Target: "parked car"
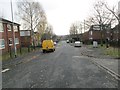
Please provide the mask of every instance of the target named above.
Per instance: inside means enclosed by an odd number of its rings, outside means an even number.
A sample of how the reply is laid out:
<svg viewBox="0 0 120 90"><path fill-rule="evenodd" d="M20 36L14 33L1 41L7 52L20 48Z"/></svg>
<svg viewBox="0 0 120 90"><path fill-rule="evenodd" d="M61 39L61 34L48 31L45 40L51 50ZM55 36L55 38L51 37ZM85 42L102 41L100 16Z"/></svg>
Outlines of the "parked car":
<svg viewBox="0 0 120 90"><path fill-rule="evenodd" d="M60 41L58 40L54 41L57 43Z"/></svg>
<svg viewBox="0 0 120 90"><path fill-rule="evenodd" d="M54 43L55 47L57 43L55 41Z"/></svg>
<svg viewBox="0 0 120 90"><path fill-rule="evenodd" d="M78 41L75 41L74 46L77 47L81 47L82 46L82 42Z"/></svg>
<svg viewBox="0 0 120 90"><path fill-rule="evenodd" d="M68 43L69 43L69 40L65 41Z"/></svg>
<svg viewBox="0 0 120 90"><path fill-rule="evenodd" d="M43 40L42 45L42 49L44 54L46 51L53 51L54 53L55 49L55 46L53 40Z"/></svg>

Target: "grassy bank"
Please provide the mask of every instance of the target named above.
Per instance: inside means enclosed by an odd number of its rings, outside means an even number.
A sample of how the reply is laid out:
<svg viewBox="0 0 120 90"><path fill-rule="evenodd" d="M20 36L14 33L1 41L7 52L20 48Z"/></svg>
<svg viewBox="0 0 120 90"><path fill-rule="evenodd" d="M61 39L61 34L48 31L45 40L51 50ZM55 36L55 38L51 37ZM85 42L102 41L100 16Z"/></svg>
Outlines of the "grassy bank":
<svg viewBox="0 0 120 90"><path fill-rule="evenodd" d="M35 51L36 50L40 50L40 48L36 48L35 50L32 48L31 47L29 52L28 48L25 48L25 47L20 50L22 51L18 50L17 51L17 57L24 56L31 52ZM7 60L15 58L15 54L13 50L11 53L11 56L10 53L7 53L0 55L0 60Z"/></svg>
<svg viewBox="0 0 120 90"><path fill-rule="evenodd" d="M120 54L118 53L120 53L118 49L119 48L110 47L108 48L106 48L105 53L105 55L109 55L114 57L117 58L118 58Z"/></svg>
<svg viewBox="0 0 120 90"><path fill-rule="evenodd" d="M104 55L108 55L114 57L115 58L119 58L120 56L120 50L117 49L119 48L112 47L106 48L106 47L105 43L102 47L99 43L98 48L102 50ZM88 45L88 48L93 48L93 45Z"/></svg>

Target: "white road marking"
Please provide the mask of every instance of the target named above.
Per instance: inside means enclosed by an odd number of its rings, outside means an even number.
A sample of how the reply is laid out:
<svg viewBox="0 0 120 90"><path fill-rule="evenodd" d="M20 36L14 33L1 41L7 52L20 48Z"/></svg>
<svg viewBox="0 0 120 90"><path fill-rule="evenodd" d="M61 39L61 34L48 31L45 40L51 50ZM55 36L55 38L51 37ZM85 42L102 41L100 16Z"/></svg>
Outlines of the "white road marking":
<svg viewBox="0 0 120 90"><path fill-rule="evenodd" d="M9 71L11 69L5 69L1 71L3 72L2 73Z"/></svg>
<svg viewBox="0 0 120 90"><path fill-rule="evenodd" d="M90 52L94 50L86 50Z"/></svg>
<svg viewBox="0 0 120 90"><path fill-rule="evenodd" d="M81 56L72 56L72 58L87 58L89 57Z"/></svg>

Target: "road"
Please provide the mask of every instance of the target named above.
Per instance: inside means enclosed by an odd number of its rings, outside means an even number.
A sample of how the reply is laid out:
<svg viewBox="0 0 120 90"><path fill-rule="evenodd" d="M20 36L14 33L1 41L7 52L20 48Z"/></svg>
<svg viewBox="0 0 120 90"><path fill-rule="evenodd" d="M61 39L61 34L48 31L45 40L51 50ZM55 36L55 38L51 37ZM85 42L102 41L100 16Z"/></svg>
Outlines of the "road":
<svg viewBox="0 0 120 90"><path fill-rule="evenodd" d="M9 67L9 71L4 72L2 75L3 83L2 81L3 87L4 88L117 88L118 84L117 80L116 80L109 74L105 71L98 67L92 63L90 58L86 57L81 55L81 51L85 49L82 48L84 47L76 48L68 44L64 41L61 42L60 41L56 47L56 51L54 52L45 53L45 54L40 51L24 58L25 60L26 58L25 62L10 68Z"/></svg>

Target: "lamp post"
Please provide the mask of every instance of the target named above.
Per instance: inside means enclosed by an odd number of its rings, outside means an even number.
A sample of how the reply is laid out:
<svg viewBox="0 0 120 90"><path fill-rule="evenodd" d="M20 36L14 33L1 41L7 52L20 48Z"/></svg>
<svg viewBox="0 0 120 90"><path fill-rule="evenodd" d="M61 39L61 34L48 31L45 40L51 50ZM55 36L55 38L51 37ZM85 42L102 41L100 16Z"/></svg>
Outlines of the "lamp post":
<svg viewBox="0 0 120 90"><path fill-rule="evenodd" d="M118 55L119 57L117 58L120 58L120 0L118 3L118 19L119 17L118 24L118 29L117 27L118 31L117 29L118 33Z"/></svg>
<svg viewBox="0 0 120 90"><path fill-rule="evenodd" d="M13 34L14 42L14 46L15 58L17 57L17 51L15 41L15 35L14 28L13 15L13 9L12 4L12 0L11 1L11 12L12 20L12 24Z"/></svg>

